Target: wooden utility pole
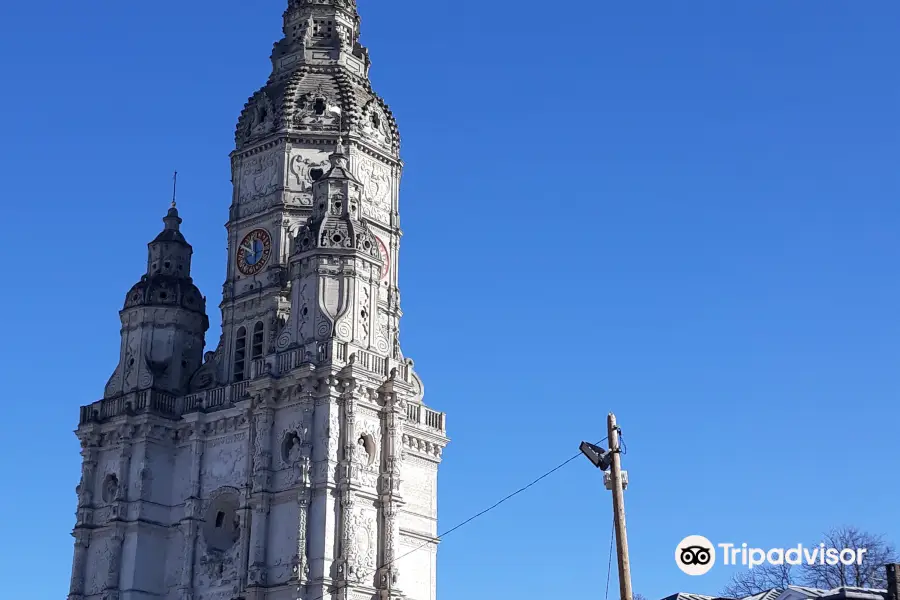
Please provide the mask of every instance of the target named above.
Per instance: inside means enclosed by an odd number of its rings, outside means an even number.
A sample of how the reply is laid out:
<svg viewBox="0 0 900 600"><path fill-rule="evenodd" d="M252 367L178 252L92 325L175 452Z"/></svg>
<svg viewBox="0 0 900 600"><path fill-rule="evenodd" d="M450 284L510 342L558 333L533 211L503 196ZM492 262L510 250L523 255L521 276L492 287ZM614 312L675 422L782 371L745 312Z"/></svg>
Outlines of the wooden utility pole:
<svg viewBox="0 0 900 600"><path fill-rule="evenodd" d="M626 529L623 488L621 474L621 457L619 439L619 433L614 413L608 413L608 437L612 458L610 471L611 485L613 497L613 506L619 581L621 600L633 600Z"/></svg>

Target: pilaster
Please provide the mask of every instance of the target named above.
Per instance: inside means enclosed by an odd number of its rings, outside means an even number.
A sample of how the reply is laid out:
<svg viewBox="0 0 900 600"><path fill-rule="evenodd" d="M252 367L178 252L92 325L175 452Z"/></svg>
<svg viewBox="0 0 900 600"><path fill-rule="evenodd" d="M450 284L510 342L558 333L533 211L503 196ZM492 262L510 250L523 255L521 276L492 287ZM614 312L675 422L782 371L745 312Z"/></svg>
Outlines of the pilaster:
<svg viewBox="0 0 900 600"><path fill-rule="evenodd" d="M385 423L384 450L385 455L383 472L379 482L382 525L384 533L384 540L378 580L379 596L384 600L403 597L399 582L399 568L396 562L399 558L399 514L404 505L400 490L400 485L402 470L402 441L407 419L407 397L411 395L411 387L397 380L397 372L394 368L389 379L379 390L379 397L383 407L383 419Z"/></svg>
<svg viewBox="0 0 900 600"><path fill-rule="evenodd" d="M68 600L84 600L85 571L90 537L90 533L87 529L81 528L77 528L73 533L75 540L75 545Z"/></svg>
<svg viewBox="0 0 900 600"><path fill-rule="evenodd" d="M194 596L193 590L194 568L196 557L197 539L199 531L199 523L202 518L201 511L201 494L200 483L201 463L204 451L204 444L200 431L195 422L190 431L190 475L189 492L185 502L184 517L180 523L184 546L180 585L181 600L193 600Z"/></svg>
<svg viewBox="0 0 900 600"><path fill-rule="evenodd" d="M259 403L255 411L255 426L251 504L250 545L249 568L247 585L249 589L265 587L268 582L266 549L268 538L268 517L271 501L270 491L272 448L272 430L274 411L271 398L273 391L271 387L257 397ZM257 591L250 595L262 598L261 592Z"/></svg>
<svg viewBox="0 0 900 600"><path fill-rule="evenodd" d="M111 552L107 572L107 576L104 594L105 600L119 600L123 546L125 538L125 527L123 523L117 522L113 528L113 533L109 541Z"/></svg>

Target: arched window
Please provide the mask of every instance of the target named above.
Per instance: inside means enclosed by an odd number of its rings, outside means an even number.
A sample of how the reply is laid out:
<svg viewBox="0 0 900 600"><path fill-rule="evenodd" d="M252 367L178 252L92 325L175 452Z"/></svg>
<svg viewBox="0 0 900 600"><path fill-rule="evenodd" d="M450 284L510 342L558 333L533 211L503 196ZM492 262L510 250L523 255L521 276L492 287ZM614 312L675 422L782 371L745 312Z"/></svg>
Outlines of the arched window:
<svg viewBox="0 0 900 600"><path fill-rule="evenodd" d="M264 326L263 322L257 322L254 327L251 352L251 359L255 360L263 357L264 339Z"/></svg>
<svg viewBox="0 0 900 600"><path fill-rule="evenodd" d="M246 330L244 327L240 327L237 332L235 342L234 365L234 381L239 382L245 380L246 346Z"/></svg>

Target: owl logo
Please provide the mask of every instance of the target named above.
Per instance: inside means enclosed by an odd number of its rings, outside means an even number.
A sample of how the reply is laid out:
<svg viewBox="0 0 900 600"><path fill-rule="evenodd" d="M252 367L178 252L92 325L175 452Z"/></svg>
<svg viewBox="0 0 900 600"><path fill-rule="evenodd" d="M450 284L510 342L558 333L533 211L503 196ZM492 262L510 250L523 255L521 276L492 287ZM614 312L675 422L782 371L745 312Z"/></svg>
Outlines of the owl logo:
<svg viewBox="0 0 900 600"><path fill-rule="evenodd" d="M693 576L705 574L715 565L715 550L714 545L706 537L695 535L691 535L682 540L676 547L675 554L676 565L685 573Z"/></svg>

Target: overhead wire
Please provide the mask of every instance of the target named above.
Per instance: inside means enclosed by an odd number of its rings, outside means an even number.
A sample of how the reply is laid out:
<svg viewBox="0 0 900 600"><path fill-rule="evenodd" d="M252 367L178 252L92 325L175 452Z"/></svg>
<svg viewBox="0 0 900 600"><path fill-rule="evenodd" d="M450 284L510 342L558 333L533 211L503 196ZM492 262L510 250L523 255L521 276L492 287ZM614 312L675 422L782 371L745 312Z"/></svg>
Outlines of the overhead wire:
<svg viewBox="0 0 900 600"><path fill-rule="evenodd" d="M562 468L577 458L582 455L580 451L561 463L538 477L526 485L509 494L491 506L468 518L451 528L438 535L435 539L440 540L478 518L490 512L517 495L527 490L539 482ZM376 569L364 572L363 577L375 574L378 570L389 566L397 562L401 559L433 543L432 541L428 541L399 556L392 559ZM335 586L312 600L323 600L326 594L330 594L347 587L347 584L342 587ZM596 443L599 444L609 438L605 437Z"/></svg>
<svg viewBox="0 0 900 600"><path fill-rule="evenodd" d="M606 585L606 600L608 600L609 592L609 587L611 575L611 567L613 551L613 547L615 527L615 522L614 518L611 527L610 542L608 558L608 569Z"/></svg>

